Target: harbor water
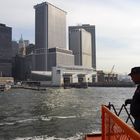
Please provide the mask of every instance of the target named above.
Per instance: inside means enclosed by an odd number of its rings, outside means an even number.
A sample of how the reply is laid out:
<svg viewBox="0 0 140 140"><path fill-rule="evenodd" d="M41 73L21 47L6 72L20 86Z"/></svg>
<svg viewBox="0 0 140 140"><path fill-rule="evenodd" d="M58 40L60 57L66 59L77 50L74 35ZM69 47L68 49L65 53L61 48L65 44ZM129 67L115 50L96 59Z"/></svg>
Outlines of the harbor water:
<svg viewBox="0 0 140 140"><path fill-rule="evenodd" d="M111 87L113 88L101 87L90 87L86 89L77 89L49 88L45 91L39 91L23 89L12 89L8 91L0 93L0 140L81 140L84 134L99 131L101 130L101 113L100 109L102 104L108 105L109 102L113 103L117 108L121 107L125 100L132 97L135 90L135 88L119 88Z"/></svg>

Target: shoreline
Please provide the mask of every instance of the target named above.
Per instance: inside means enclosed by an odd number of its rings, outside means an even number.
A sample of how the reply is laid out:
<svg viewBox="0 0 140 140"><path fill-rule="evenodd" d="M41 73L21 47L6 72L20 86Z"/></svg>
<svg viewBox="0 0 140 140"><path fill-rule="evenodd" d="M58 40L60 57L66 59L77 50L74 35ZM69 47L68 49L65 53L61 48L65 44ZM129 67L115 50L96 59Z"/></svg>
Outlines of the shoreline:
<svg viewBox="0 0 140 140"><path fill-rule="evenodd" d="M71 88L81 88L96 87L134 87L136 86L132 83L76 83L72 84L68 84L59 86L55 86L50 84L46 85L41 85L43 86L39 85L40 86L34 85L14 85L10 88L13 89L19 88L33 90L44 91L48 89L46 88L62 88L66 89Z"/></svg>

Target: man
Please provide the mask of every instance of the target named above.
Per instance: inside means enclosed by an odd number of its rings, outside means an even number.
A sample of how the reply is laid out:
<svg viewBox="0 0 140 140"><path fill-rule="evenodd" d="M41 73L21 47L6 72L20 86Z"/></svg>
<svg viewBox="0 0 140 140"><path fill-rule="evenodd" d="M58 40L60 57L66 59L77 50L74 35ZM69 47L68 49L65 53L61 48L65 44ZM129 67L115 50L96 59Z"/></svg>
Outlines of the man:
<svg viewBox="0 0 140 140"><path fill-rule="evenodd" d="M134 126L135 130L139 132L140 134L140 67L135 67L131 69L131 73L129 75L133 81L137 86L137 87L132 99L128 99L125 101L125 105L130 104L130 114L134 117L135 121L134 122Z"/></svg>

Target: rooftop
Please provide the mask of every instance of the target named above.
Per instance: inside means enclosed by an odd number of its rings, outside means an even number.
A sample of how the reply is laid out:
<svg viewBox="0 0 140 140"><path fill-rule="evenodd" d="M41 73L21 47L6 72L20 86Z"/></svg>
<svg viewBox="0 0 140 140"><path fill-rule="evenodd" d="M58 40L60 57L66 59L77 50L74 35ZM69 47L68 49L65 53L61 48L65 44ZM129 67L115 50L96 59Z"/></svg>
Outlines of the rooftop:
<svg viewBox="0 0 140 140"><path fill-rule="evenodd" d="M46 5L50 5L66 13L67 13L67 12L59 8L48 2L43 2L34 6L35 9L42 6Z"/></svg>

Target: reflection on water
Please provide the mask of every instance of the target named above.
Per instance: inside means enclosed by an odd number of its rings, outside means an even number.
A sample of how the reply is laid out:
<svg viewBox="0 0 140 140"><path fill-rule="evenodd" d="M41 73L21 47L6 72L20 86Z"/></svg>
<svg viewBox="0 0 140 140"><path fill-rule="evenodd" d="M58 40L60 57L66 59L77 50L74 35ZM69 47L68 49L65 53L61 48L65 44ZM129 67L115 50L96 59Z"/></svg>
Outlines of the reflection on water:
<svg viewBox="0 0 140 140"><path fill-rule="evenodd" d="M63 89L59 88L54 89L48 88L47 91L36 91L19 89L8 91L4 93L0 93L0 140L22 140L36 139L34 140L41 139L63 139L80 139L80 137L86 133L90 133L94 131L100 131L101 118L100 107L103 104L108 104L108 102L113 103L116 107L120 107L124 103L124 99L131 98L135 88L109 88L94 87L86 89Z"/></svg>

